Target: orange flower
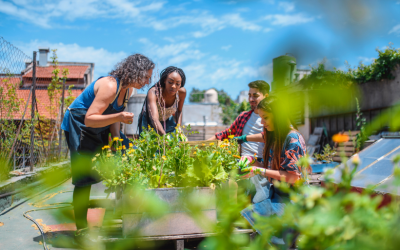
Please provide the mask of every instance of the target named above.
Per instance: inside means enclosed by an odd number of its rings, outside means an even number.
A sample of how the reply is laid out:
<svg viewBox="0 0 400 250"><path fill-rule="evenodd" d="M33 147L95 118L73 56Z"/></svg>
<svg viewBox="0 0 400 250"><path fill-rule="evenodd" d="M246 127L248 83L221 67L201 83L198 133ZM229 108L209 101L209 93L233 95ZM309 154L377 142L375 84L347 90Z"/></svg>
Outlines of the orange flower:
<svg viewBox="0 0 400 250"><path fill-rule="evenodd" d="M349 136L345 134L337 134L333 135L332 139L334 142L341 143L349 141Z"/></svg>
<svg viewBox="0 0 400 250"><path fill-rule="evenodd" d="M241 157L236 155L234 155L232 156L238 159L241 159Z"/></svg>

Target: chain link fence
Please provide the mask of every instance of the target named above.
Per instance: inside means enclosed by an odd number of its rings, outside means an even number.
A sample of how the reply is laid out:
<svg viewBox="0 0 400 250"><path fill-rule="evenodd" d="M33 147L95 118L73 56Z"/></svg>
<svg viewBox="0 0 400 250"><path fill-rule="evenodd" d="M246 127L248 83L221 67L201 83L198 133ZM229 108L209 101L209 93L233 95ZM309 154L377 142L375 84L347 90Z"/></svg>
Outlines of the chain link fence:
<svg viewBox="0 0 400 250"><path fill-rule="evenodd" d="M54 89L54 81L59 85L63 86L61 78L56 78L52 77L53 67L38 67L37 63L36 52L30 57L0 36L0 160L2 163L3 172L16 171L33 171L35 167L38 167L53 161L57 161L68 156L68 151L65 139L61 132L60 127L64 112L63 97L64 92L59 86Z"/></svg>

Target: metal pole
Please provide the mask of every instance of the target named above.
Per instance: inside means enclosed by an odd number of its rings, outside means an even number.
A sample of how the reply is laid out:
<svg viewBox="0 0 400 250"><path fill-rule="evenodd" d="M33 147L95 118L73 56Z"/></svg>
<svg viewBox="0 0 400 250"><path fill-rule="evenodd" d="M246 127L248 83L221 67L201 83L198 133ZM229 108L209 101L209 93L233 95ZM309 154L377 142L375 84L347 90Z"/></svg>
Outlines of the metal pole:
<svg viewBox="0 0 400 250"><path fill-rule="evenodd" d="M35 109L36 95L35 97L36 79L36 57L37 53L35 50L33 53L33 60L32 79L32 96L31 115L31 134L30 157L30 170L32 173L34 166L34 123Z"/></svg>
<svg viewBox="0 0 400 250"><path fill-rule="evenodd" d="M65 84L66 79L64 77L63 82L62 92L61 109L60 121L59 138L59 156L61 156L62 142L62 131L61 126L64 116L64 106Z"/></svg>
<svg viewBox="0 0 400 250"><path fill-rule="evenodd" d="M207 117L205 116L203 116L204 125L203 129L203 133L204 139L202 140L206 140L206 121Z"/></svg>

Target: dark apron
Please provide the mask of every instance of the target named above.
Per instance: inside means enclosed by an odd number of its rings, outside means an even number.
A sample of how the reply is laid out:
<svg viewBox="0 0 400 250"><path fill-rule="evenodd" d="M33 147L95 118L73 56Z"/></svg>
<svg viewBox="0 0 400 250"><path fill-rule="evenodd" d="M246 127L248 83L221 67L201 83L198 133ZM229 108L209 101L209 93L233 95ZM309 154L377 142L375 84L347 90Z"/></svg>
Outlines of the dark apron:
<svg viewBox="0 0 400 250"><path fill-rule="evenodd" d="M108 136L110 132L110 126L99 128L94 128L86 127L84 123L85 116L87 112L87 108L71 108L69 111L69 122L70 128L68 141L71 153L71 167L72 183L76 186L88 186L100 182L101 178L97 172L92 168L93 166L92 159L96 153L100 153L103 146L108 144ZM124 110L116 111L111 103L108 108L104 111L103 115L113 114L122 112ZM129 141L121 131L119 136L124 140L122 144L127 148L129 148Z"/></svg>

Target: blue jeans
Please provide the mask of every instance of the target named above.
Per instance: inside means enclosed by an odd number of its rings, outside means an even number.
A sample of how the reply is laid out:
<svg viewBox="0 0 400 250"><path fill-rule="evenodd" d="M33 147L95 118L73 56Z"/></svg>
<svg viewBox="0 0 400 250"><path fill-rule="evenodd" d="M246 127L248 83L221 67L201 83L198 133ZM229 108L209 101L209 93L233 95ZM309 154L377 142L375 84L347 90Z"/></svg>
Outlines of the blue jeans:
<svg viewBox="0 0 400 250"><path fill-rule="evenodd" d="M256 220L253 216L256 214L267 217L275 215L280 216L283 214L286 203L290 202L289 197L276 190L272 184L262 187L265 194L269 194L269 197L259 202L257 202L242 210L241 213L242 215L252 226L260 235L262 234L260 230L255 227ZM276 244L285 244L282 238L273 237L271 241Z"/></svg>

